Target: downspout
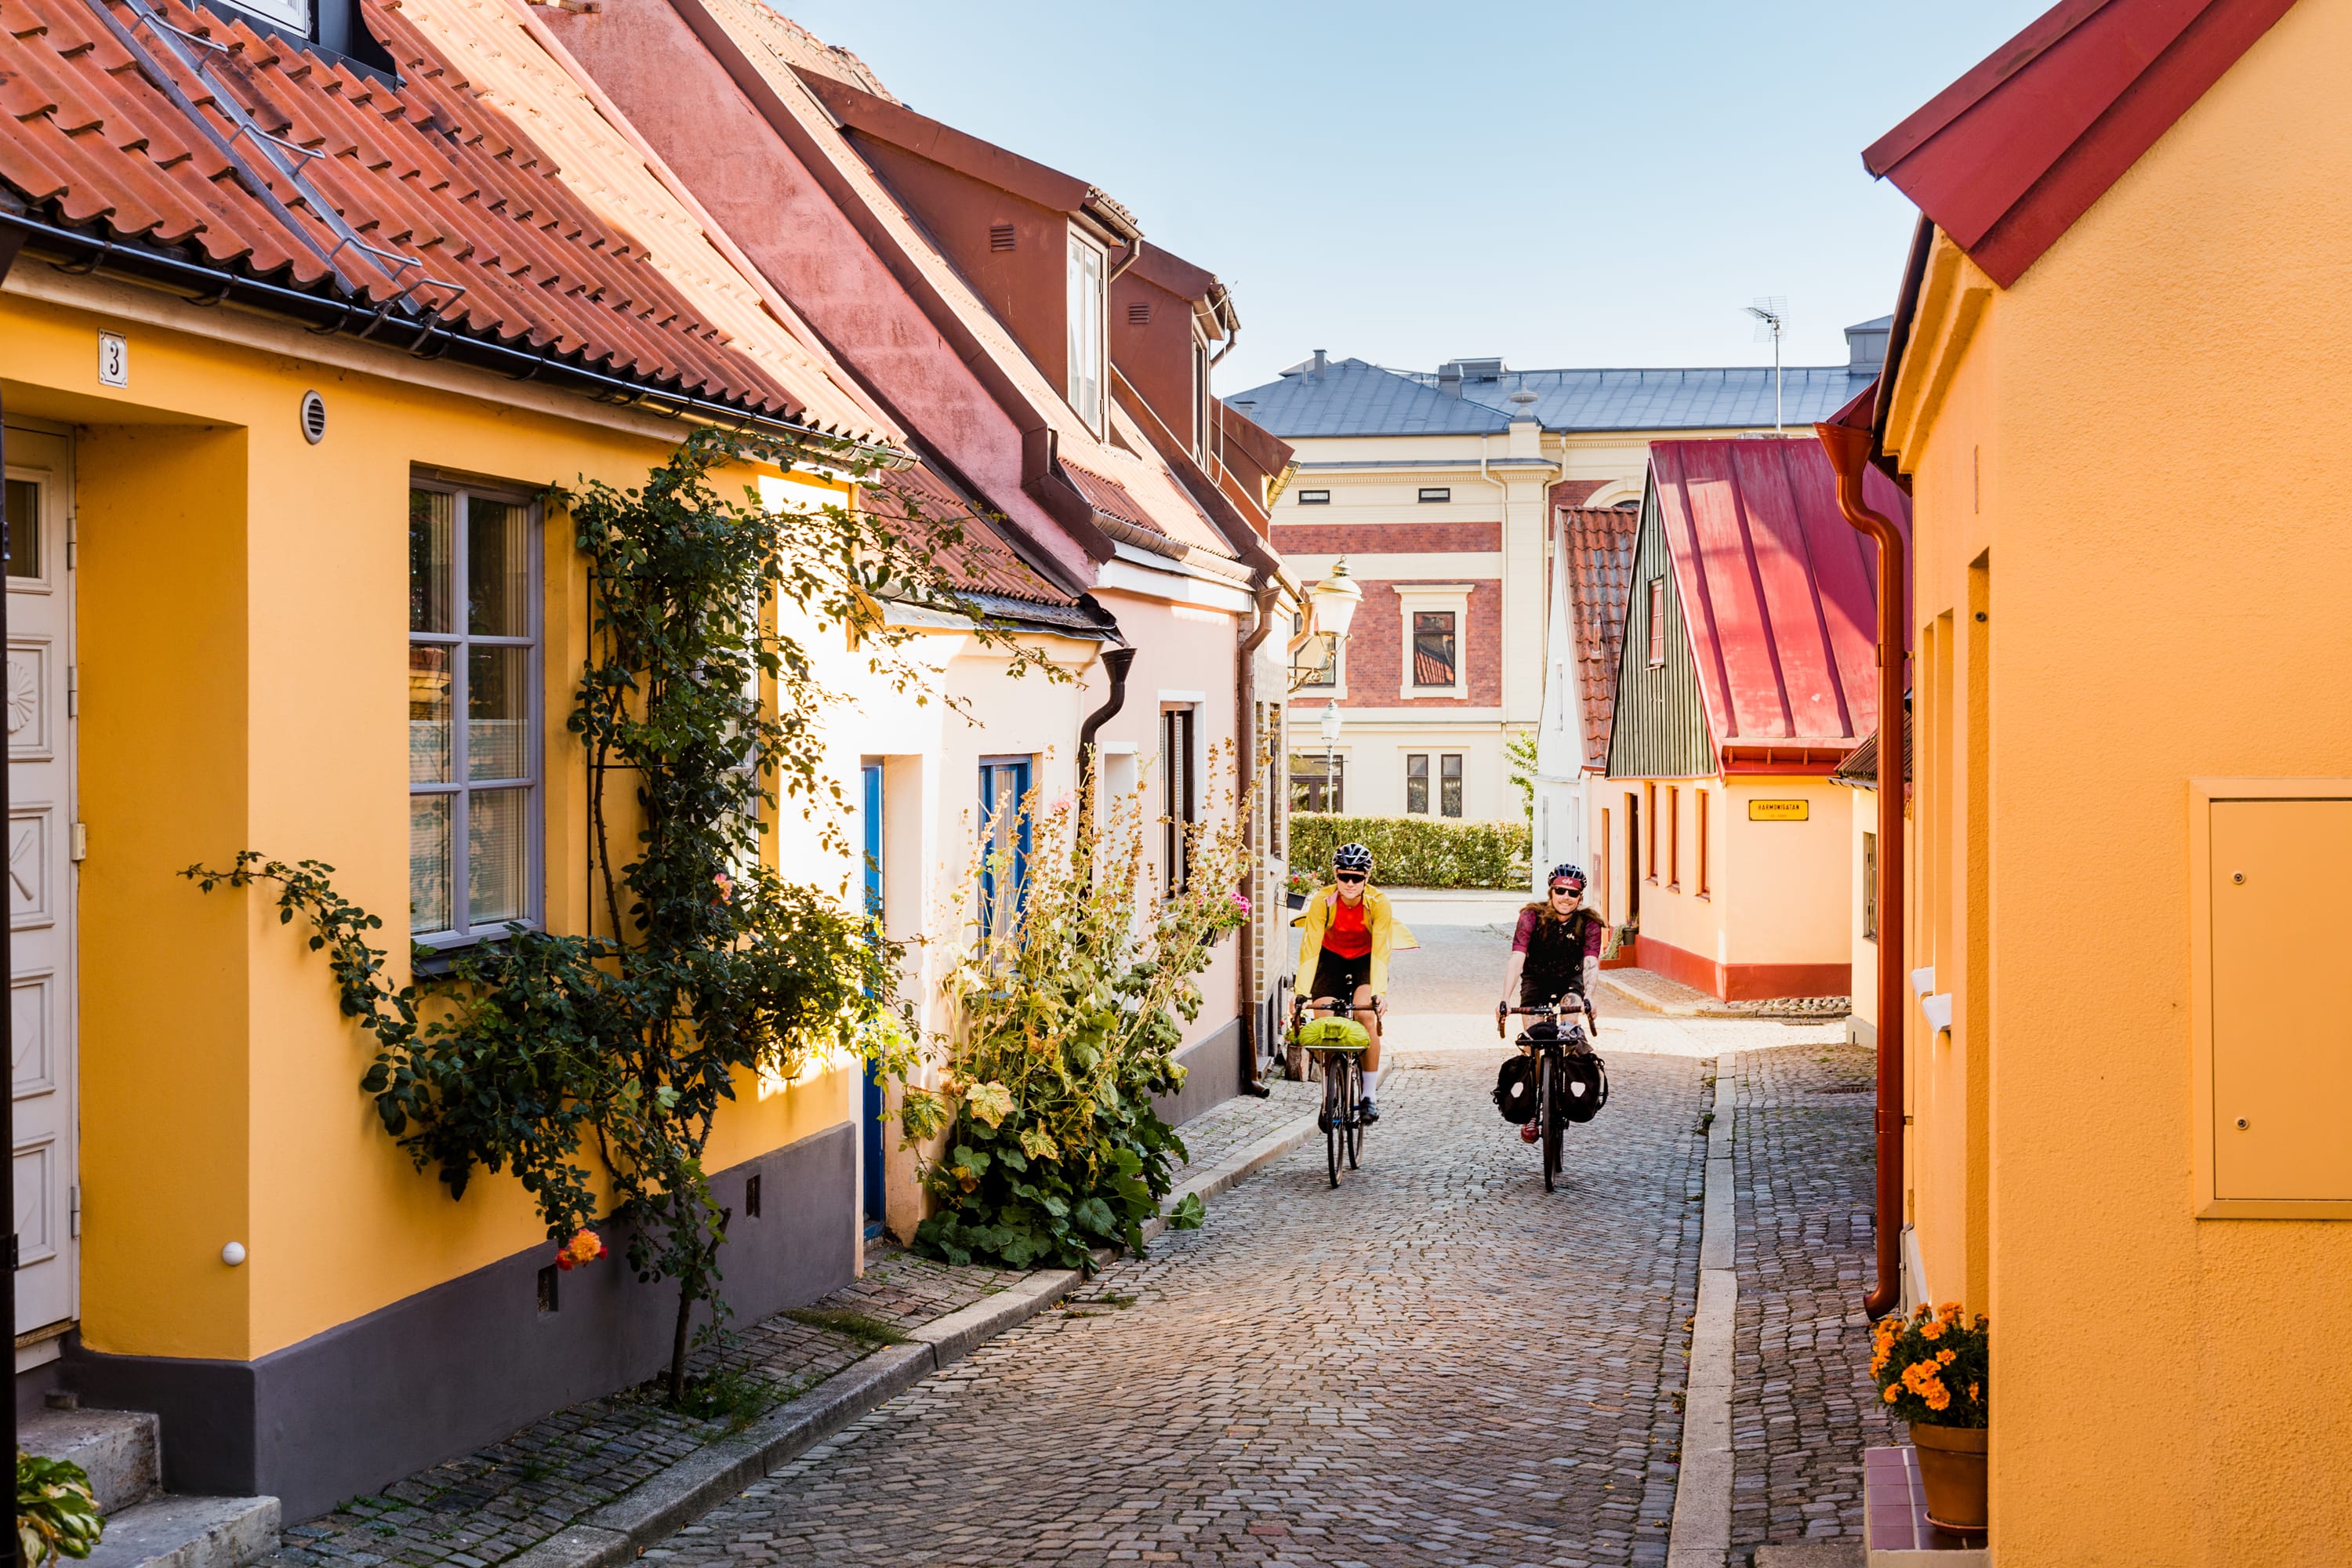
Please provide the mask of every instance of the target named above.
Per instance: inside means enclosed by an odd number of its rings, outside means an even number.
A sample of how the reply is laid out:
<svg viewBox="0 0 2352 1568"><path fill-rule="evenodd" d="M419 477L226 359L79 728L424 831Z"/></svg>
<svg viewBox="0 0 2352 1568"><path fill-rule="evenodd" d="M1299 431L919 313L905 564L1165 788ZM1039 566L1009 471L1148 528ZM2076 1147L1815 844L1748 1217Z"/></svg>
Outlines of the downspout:
<svg viewBox="0 0 2352 1568"><path fill-rule="evenodd" d="M1864 499L1864 478L1873 442L1870 430L1822 422L1813 427L1835 470L1838 504L1847 521L1877 545L1879 744L1877 760L1878 877L1876 1168L1876 1284L1864 1300L1865 1314L1874 1321L1893 1310L1900 1300L1905 1151L1905 1029L1908 1004L1904 973L1906 958L1904 800L1906 719L1903 709L1906 564L1905 539L1893 521L1868 508Z"/></svg>
<svg viewBox="0 0 2352 1568"><path fill-rule="evenodd" d="M1269 575L1255 595L1255 625L1239 644L1236 677L1237 745L1241 780L1256 783L1260 770L1255 754L1255 652L1272 631L1282 587L1278 580ZM1260 1081L1255 931L1260 921L1270 918L1270 911L1252 904L1250 931L1240 942L1237 968L1237 1016L1241 1025L1242 1079L1244 1092L1261 1098L1270 1096L1271 1089ZM1255 812L1246 815L1242 826L1246 865L1255 868L1261 860L1255 838ZM1269 829L1278 803L1269 794L1265 801Z"/></svg>
<svg viewBox="0 0 2352 1568"><path fill-rule="evenodd" d="M21 235L0 230L0 279L4 279L16 259L23 243ZM0 922L0 982L7 982L13 994L13 959L7 925ZM7 1170L0 1171L0 1203L12 1221L16 1213L12 1159ZM13 1007L0 1013L0 1050L13 1062ZM0 1108L0 1132L14 1150L13 1095ZM4 564L0 564L0 643L5 643L8 623ZM0 816L4 816L10 802L11 782L5 768L0 768ZM17 1328L13 1288L5 1307L5 1323L12 1341ZM17 1438L19 1426L16 1401L10 1399L8 1421L12 1448ZM5 466L5 409L0 409L0 466ZM5 562L5 542L0 539L0 562ZM13 1223L10 1229L12 1261L15 1251Z"/></svg>
<svg viewBox="0 0 2352 1568"><path fill-rule="evenodd" d="M1078 737L1077 751L1082 782L1095 773L1097 763L1093 753L1094 739L1100 727L1121 710L1125 702L1127 676L1137 653L1132 647L1107 647L1100 656L1109 679L1109 689L1104 703L1083 721Z"/></svg>

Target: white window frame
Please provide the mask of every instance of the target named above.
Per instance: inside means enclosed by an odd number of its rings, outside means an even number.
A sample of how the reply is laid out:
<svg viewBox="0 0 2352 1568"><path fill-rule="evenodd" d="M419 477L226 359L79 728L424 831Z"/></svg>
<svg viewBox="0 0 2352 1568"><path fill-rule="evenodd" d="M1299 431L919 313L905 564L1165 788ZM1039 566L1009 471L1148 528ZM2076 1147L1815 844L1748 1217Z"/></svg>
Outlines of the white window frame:
<svg viewBox="0 0 2352 1568"><path fill-rule="evenodd" d="M1466 584L1397 585L1395 591L1399 605L1400 699L1468 699L1468 610L1475 585ZM1413 616L1424 612L1453 612L1455 617L1456 653L1454 683L1449 686L1423 686L1413 683Z"/></svg>
<svg viewBox="0 0 2352 1568"><path fill-rule="evenodd" d="M1294 492L1294 506L1325 506L1332 504L1332 491L1327 488L1303 488ZM1309 497L1318 498L1309 500Z"/></svg>
<svg viewBox="0 0 2352 1568"><path fill-rule="evenodd" d="M1068 235L1067 267L1067 402L1090 430L1100 436L1105 426L1106 335L1108 251L1074 229Z"/></svg>
<svg viewBox="0 0 2352 1568"><path fill-rule="evenodd" d="M408 797L426 794L452 795L450 927L410 932L413 943L438 951L455 951L503 937L510 925L544 930L544 729L545 725L544 520L541 507L527 491L449 479L421 471L411 474L408 488L456 498L451 590L454 631L446 634L408 632L406 643L451 647L450 779L443 784L409 783ZM529 636L522 637L477 636L466 628L465 576L470 544L470 499L478 498L523 509L527 521ZM527 647L526 773L519 780L475 781L467 779L469 650L475 645ZM477 929L470 918L469 797L484 789L512 789L520 784L526 795L525 907L520 918Z"/></svg>

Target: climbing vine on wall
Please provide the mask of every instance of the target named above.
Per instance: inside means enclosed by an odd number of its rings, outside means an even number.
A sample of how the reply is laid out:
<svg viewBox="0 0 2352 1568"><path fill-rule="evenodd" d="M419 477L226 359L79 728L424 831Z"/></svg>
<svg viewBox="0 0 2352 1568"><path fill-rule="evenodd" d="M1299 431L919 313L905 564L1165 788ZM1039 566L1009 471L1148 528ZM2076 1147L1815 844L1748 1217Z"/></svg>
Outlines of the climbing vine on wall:
<svg viewBox="0 0 2352 1568"><path fill-rule="evenodd" d="M890 599L966 616L981 637L1012 653L1013 672L1051 668L956 592L967 535L956 519L925 515L901 493L886 514L834 505L772 513L750 495L731 502L713 486L714 468L760 459L791 469L819 462L856 482L873 479L877 458L836 443L783 447L705 430L690 439L639 489L550 492L551 510L568 510L592 592L590 651L567 723L586 753L592 897L598 908L586 934L524 929L460 954L446 979L398 983L378 935L384 922L336 891L331 866L242 852L227 868L189 868L199 887L273 887L281 921L305 921L338 985L342 1011L371 1037L374 1056L362 1080L387 1133L459 1198L483 1170L518 1178L568 1264L593 1258L604 1194L630 1222L628 1260L644 1280L673 1279L679 1292L668 1385L680 1400L697 1306L723 1313L718 1289L728 1221L701 1163L716 1116L742 1074L789 1081L816 1053L848 1048L903 1074L913 1047L890 1004L898 954L864 916L761 865L762 822L794 802L836 847L841 790L825 765L822 716L830 700L817 651L795 627L849 630L871 665L904 691L926 678L881 608Z"/></svg>

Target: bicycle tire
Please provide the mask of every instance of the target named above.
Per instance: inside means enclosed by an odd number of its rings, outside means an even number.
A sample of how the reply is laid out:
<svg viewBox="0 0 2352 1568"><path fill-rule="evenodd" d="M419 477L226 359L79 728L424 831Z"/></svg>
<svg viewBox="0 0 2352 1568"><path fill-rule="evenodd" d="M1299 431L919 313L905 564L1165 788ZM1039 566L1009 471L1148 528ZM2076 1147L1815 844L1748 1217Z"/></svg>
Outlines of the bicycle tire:
<svg viewBox="0 0 2352 1568"><path fill-rule="evenodd" d="M1348 1118L1348 1132L1347 1150L1349 1168L1360 1169L1360 1155L1363 1133L1360 1107L1362 1098L1360 1060L1351 1058L1348 1097L1350 1107Z"/></svg>
<svg viewBox="0 0 2352 1568"><path fill-rule="evenodd" d="M1343 1144L1346 1137L1347 1116L1335 1108L1344 1100L1349 1058L1344 1056L1327 1056L1325 1059L1325 1119L1327 1133L1327 1153L1329 1184L1334 1190L1339 1186Z"/></svg>
<svg viewBox="0 0 2352 1568"><path fill-rule="evenodd" d="M1559 1077L1559 1066L1553 1054L1548 1051L1542 1055L1538 1089L1538 1114L1540 1121L1544 1188L1547 1193L1555 1191L1560 1160L1561 1125L1553 1101Z"/></svg>

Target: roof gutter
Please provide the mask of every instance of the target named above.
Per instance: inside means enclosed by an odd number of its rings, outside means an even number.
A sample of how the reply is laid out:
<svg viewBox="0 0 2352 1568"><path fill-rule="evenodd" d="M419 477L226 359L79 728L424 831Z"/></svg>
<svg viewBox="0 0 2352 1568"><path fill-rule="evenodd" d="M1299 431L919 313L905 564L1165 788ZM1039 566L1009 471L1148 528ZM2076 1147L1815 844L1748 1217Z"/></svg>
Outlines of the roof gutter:
<svg viewBox="0 0 2352 1568"><path fill-rule="evenodd" d="M1877 441L1874 431L1822 422L1813 427L1835 470L1837 500L1846 521L1877 545L1879 747L1877 760L1878 908L1876 1066L1876 1283L1864 1301L1864 1312L1874 1321L1895 1309L1900 1300L1905 1159L1905 1043L1909 1003L1906 986L1905 870L1903 744L1887 744L1889 722L1902 735L1906 564L1905 538L1893 521L1867 507L1864 498L1864 471Z"/></svg>
<svg viewBox="0 0 2352 1568"><path fill-rule="evenodd" d="M537 354L458 331L439 321L390 318L363 305L256 279L236 272L95 237L0 207L0 232L13 232L36 255L58 250L88 259L70 269L82 275L102 270L144 286L198 286L205 307L233 303L305 322L323 335L340 336L424 360L452 359L523 381L544 382L667 417L801 439L815 438L877 458L884 468L908 468L913 460L902 450L715 400L615 375L556 358L551 349ZM406 345L387 340L405 335Z"/></svg>
<svg viewBox="0 0 2352 1568"><path fill-rule="evenodd" d="M1916 311L1936 232L1934 222L1923 214L1917 222L1890 328L1886 353L1876 381L1877 389L1869 426L1868 459L1909 496L1912 492L1912 480L1885 451L1885 441L1893 396Z"/></svg>

